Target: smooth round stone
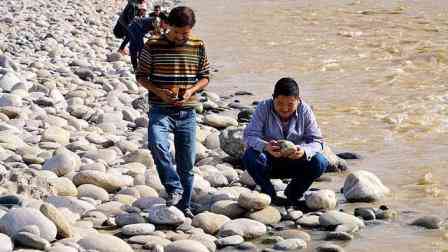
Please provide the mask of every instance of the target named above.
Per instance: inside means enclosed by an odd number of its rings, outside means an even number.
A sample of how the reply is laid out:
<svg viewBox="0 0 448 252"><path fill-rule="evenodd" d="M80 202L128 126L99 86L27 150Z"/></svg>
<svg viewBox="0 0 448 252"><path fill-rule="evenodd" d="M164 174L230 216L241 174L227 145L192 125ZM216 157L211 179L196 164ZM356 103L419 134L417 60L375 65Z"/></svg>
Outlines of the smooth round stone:
<svg viewBox="0 0 448 252"><path fill-rule="evenodd" d="M128 241L129 243L144 244L144 247L147 247L156 244L160 245L165 246L171 243L171 241L162 237L154 235L137 235L139 236L134 236L130 237Z"/></svg>
<svg viewBox="0 0 448 252"><path fill-rule="evenodd" d="M66 246L62 244L57 244L52 247L46 250L48 252L77 252L80 251L76 248L71 246Z"/></svg>
<svg viewBox="0 0 448 252"><path fill-rule="evenodd" d="M319 216L315 215L305 215L300 218L296 220L296 224L297 224L303 227L307 227L311 228L318 227L320 224L319 220Z"/></svg>
<svg viewBox="0 0 448 252"><path fill-rule="evenodd" d="M279 242L285 240L280 236L268 236L270 237L265 238L260 242L263 244L275 244Z"/></svg>
<svg viewBox="0 0 448 252"><path fill-rule="evenodd" d="M41 141L45 141L58 143L64 145L68 144L70 141L70 132L62 128L54 126L51 126L45 130L42 134L42 138Z"/></svg>
<svg viewBox="0 0 448 252"><path fill-rule="evenodd" d="M78 187L79 197L88 197L96 200L105 201L109 200L109 196L108 192L104 189L95 185L91 184L83 184Z"/></svg>
<svg viewBox="0 0 448 252"><path fill-rule="evenodd" d="M363 170L355 171L348 175L344 183L343 192L346 199L350 202L370 202L377 201L381 199L390 192L390 189L385 186L377 176L370 172Z"/></svg>
<svg viewBox="0 0 448 252"><path fill-rule="evenodd" d="M290 229L288 230L284 230L277 233L278 236L280 236L285 239L291 239L298 238L303 240L307 242L311 241L311 236L307 233L301 230L295 229Z"/></svg>
<svg viewBox="0 0 448 252"><path fill-rule="evenodd" d="M223 116L215 114L209 114L204 116L204 123L207 125L220 129L226 128L230 126L238 126L238 122L234 118L226 116Z"/></svg>
<svg viewBox="0 0 448 252"><path fill-rule="evenodd" d="M317 252L344 252L345 250L341 247L339 245L333 244L321 244L323 245L319 245L316 249Z"/></svg>
<svg viewBox="0 0 448 252"><path fill-rule="evenodd" d="M161 204L165 204L165 200L161 198L157 197L143 197L133 202L132 206L142 209L148 209L155 205Z"/></svg>
<svg viewBox="0 0 448 252"><path fill-rule="evenodd" d="M136 213L124 213L115 217L115 221L117 225L117 226L121 227L132 224L144 223L146 222L145 220L140 214Z"/></svg>
<svg viewBox="0 0 448 252"><path fill-rule="evenodd" d="M50 247L50 243L45 239L40 237L40 236L30 233L26 232L20 232L13 236L14 242L24 247L37 249L40 250L45 250Z"/></svg>
<svg viewBox="0 0 448 252"><path fill-rule="evenodd" d="M355 225L361 228L365 226L364 222L360 219L352 215L335 210L331 210L322 214L319 218L320 225L326 227L335 227L342 224L347 225Z"/></svg>
<svg viewBox="0 0 448 252"><path fill-rule="evenodd" d="M244 218L240 218L226 222L219 230L219 236L226 237L226 236L239 235L247 239L251 239L256 238L266 233L267 230L264 224L253 220Z"/></svg>
<svg viewBox="0 0 448 252"><path fill-rule="evenodd" d="M348 241L353 240L354 236L350 234L345 232L339 232L333 231L335 232L331 232L327 233L326 238L324 239L329 240L333 240Z"/></svg>
<svg viewBox="0 0 448 252"><path fill-rule="evenodd" d="M289 212L288 210L288 215L291 220L296 220L302 217L303 216L303 212L299 210L290 210Z"/></svg>
<svg viewBox="0 0 448 252"><path fill-rule="evenodd" d="M122 194L116 194L112 199L116 201L120 202L126 205L132 205L132 203L136 201L136 198L130 195Z"/></svg>
<svg viewBox="0 0 448 252"><path fill-rule="evenodd" d="M354 213L355 216L360 217L365 220L374 220L376 219L375 210L372 208L355 208Z"/></svg>
<svg viewBox="0 0 448 252"><path fill-rule="evenodd" d="M256 183L246 169L240 176L240 182L244 185L248 186L248 187L252 188L256 186Z"/></svg>
<svg viewBox="0 0 448 252"><path fill-rule="evenodd" d="M209 250L204 245L197 241L191 240L179 240L169 244L165 247L165 252L209 252Z"/></svg>
<svg viewBox="0 0 448 252"><path fill-rule="evenodd" d="M221 247L230 246L234 246L240 244L244 242L244 238L242 236L238 235L231 235L233 236L229 236L221 238L216 241L217 246Z"/></svg>
<svg viewBox="0 0 448 252"><path fill-rule="evenodd" d="M107 218L107 216L103 213L99 211L93 210L86 213L82 216L82 220L89 221L93 224L93 227L100 227L106 222Z"/></svg>
<svg viewBox="0 0 448 252"><path fill-rule="evenodd" d="M142 223L138 224L132 224L124 226L121 229L121 233L124 235L128 236L143 235L147 235L152 233L155 231L155 227L153 224L147 223Z"/></svg>
<svg viewBox="0 0 448 252"><path fill-rule="evenodd" d="M126 163L136 162L141 163L147 167L148 169L151 168L155 167L154 159L153 158L150 151L148 150L143 149L139 149L137 150L132 152L124 156L123 159L125 162Z"/></svg>
<svg viewBox="0 0 448 252"><path fill-rule="evenodd" d="M313 210L329 209L333 209L336 207L337 201L335 192L331 190L326 189L322 189L322 190L315 191L311 191L305 194L305 199L307 207Z"/></svg>
<svg viewBox="0 0 448 252"><path fill-rule="evenodd" d="M232 219L234 218L238 218L244 215L247 211L247 210L241 207L236 201L230 200L222 200L214 203L211 207L211 211L214 213L224 215Z"/></svg>
<svg viewBox="0 0 448 252"><path fill-rule="evenodd" d="M14 247L14 246L10 237L5 234L1 233L0 234L0 251L3 252L12 252Z"/></svg>
<svg viewBox="0 0 448 252"><path fill-rule="evenodd" d="M193 218L192 224L194 227L198 227L204 230L204 232L211 234L215 234L220 228L223 224L231 220L227 216L213 213L209 212L204 212L197 215Z"/></svg>
<svg viewBox="0 0 448 252"><path fill-rule="evenodd" d="M182 224L185 220L185 216L184 215L180 210L173 206L169 207L166 206L162 204L157 204L159 205L154 205L150 208L148 210L148 221L154 224L167 225L178 225Z"/></svg>
<svg viewBox="0 0 448 252"><path fill-rule="evenodd" d="M31 208L16 208L11 210L0 219L0 232L4 233L11 237L18 233L22 228L28 225L34 225L38 226L40 231L41 237L49 241L53 241L55 238L57 233L57 229L55 225L46 217L42 213L35 209Z"/></svg>
<svg viewBox="0 0 448 252"><path fill-rule="evenodd" d="M269 206L259 211L248 213L247 216L249 218L255 220L264 224L275 224L281 221L281 215L279 211L274 207Z"/></svg>
<svg viewBox="0 0 448 252"><path fill-rule="evenodd" d="M78 190L71 180L69 178L65 177L60 177L58 178L54 178L48 179L48 183L52 185L55 189L56 191L58 196L78 196Z"/></svg>
<svg viewBox="0 0 448 252"><path fill-rule="evenodd" d="M81 171L74 176L73 179L74 184L78 186L85 184L92 184L102 188L111 193L119 190L119 189L128 185L128 181L124 181L123 179L113 174L106 173L98 171L88 170L84 170L86 171Z"/></svg>
<svg viewBox="0 0 448 252"><path fill-rule="evenodd" d="M253 191L254 192L241 193L238 199L238 204L244 208L248 210L260 210L265 208L270 205L271 200L269 196L269 195Z"/></svg>
<svg viewBox="0 0 448 252"><path fill-rule="evenodd" d="M134 251L127 243L120 239L114 236L105 234L96 234L90 235L85 237L78 241L78 244L85 249L100 252L132 252Z"/></svg>
<svg viewBox="0 0 448 252"><path fill-rule="evenodd" d="M57 208L50 204L46 203L45 203L41 205L40 210L43 214L55 224L59 237L66 238L72 237L75 235L73 230L70 224L68 223L66 218Z"/></svg>
<svg viewBox="0 0 448 252"><path fill-rule="evenodd" d="M123 209L124 205L122 203L115 201L110 201L97 206L96 210L101 212L108 216L116 216L120 214L125 213L125 210Z"/></svg>
<svg viewBox="0 0 448 252"><path fill-rule="evenodd" d="M412 225L423 227L427 229L437 229L441 228L443 221L440 217L436 216L423 216L413 221L411 224Z"/></svg>
<svg viewBox="0 0 448 252"><path fill-rule="evenodd" d="M137 189L140 195L140 197L159 197L159 195L157 191L151 187L150 187L146 185L137 185L133 188Z"/></svg>
<svg viewBox="0 0 448 252"><path fill-rule="evenodd" d="M71 211L78 214L82 214L86 212L87 211L92 210L96 207L95 206L85 201L72 197L50 196L49 196L47 200L49 203L57 207L58 208L67 208Z"/></svg>
<svg viewBox="0 0 448 252"><path fill-rule="evenodd" d="M192 240L194 240L199 242L203 245L209 250L207 251L216 251L216 243L217 238L211 235L197 232L199 233L194 233L187 239Z"/></svg>
<svg viewBox="0 0 448 252"><path fill-rule="evenodd" d="M281 241L280 241L273 246L274 249L285 251L299 249L297 250L303 249L307 247L307 243L304 240L296 238L297 239L288 239Z"/></svg>

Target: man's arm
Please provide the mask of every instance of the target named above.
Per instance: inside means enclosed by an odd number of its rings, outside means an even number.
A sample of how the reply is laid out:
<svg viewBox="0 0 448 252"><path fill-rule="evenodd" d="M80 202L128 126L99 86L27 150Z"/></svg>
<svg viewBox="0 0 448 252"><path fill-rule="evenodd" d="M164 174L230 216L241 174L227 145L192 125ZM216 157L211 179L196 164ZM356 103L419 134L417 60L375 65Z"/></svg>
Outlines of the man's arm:
<svg viewBox="0 0 448 252"><path fill-rule="evenodd" d="M159 97L164 101L169 104L174 102L171 91L164 89L159 88L151 82L149 78L151 71L151 56L148 43L147 45L146 43L140 55L137 69L136 73L136 78L138 83L145 88Z"/></svg>
<svg viewBox="0 0 448 252"><path fill-rule="evenodd" d="M317 153L322 151L323 147L323 138L321 132L314 114L310 107L304 107L304 114L305 126L303 138L304 138L305 142L304 144L300 144L299 147L303 149L305 153L306 158L309 160Z"/></svg>
<svg viewBox="0 0 448 252"><path fill-rule="evenodd" d="M267 113L264 102L261 102L257 107L254 113L250 122L246 127L244 131L244 142L246 146L254 149L261 152L265 149L267 142L263 140L263 132L264 124L267 118Z"/></svg>
<svg viewBox="0 0 448 252"><path fill-rule="evenodd" d="M183 96L183 100L176 103L177 105L181 105L186 102L187 102L189 98L197 92L202 90L209 84L210 74L208 58L205 50L205 46L203 44L200 50L200 58L198 74L197 73L198 82L192 87L186 90Z"/></svg>

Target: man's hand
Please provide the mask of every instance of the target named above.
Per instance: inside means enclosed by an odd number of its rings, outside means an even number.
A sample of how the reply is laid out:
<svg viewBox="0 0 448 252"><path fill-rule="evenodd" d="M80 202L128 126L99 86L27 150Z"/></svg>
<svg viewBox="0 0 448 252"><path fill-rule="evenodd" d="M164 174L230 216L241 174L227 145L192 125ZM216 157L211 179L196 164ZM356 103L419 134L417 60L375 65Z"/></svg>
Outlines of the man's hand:
<svg viewBox="0 0 448 252"><path fill-rule="evenodd" d="M174 106L183 106L190 98L193 94L194 92L191 87L190 89L186 89L182 97L181 98L180 96L181 100L177 101L174 102Z"/></svg>
<svg viewBox="0 0 448 252"><path fill-rule="evenodd" d="M128 48L125 48L121 50L120 48L118 51L119 53L123 55L128 55L129 51L128 52Z"/></svg>
<svg viewBox="0 0 448 252"><path fill-rule="evenodd" d="M299 147L296 148L298 149L294 152L288 155L287 158L292 159L298 159L302 158L305 154L304 149Z"/></svg>
<svg viewBox="0 0 448 252"><path fill-rule="evenodd" d="M280 158L282 155L280 151L280 147L277 142L278 141L272 140L265 145L265 150L271 155L276 158Z"/></svg>
<svg viewBox="0 0 448 252"><path fill-rule="evenodd" d="M171 104L175 102L175 95L171 90L167 89L159 89L159 91L157 95L165 102L168 104Z"/></svg>

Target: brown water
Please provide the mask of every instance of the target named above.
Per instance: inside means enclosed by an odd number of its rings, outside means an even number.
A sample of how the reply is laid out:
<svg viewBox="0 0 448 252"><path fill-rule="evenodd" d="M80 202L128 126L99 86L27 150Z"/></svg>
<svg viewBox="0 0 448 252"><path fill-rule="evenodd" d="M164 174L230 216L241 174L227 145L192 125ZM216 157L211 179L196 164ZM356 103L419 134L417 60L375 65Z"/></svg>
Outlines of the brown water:
<svg viewBox="0 0 448 252"><path fill-rule="evenodd" d="M394 192L382 202L399 211L413 211L400 214L398 220L382 225L370 226L364 230L351 242L343 244L348 251L369 251L373 248L384 251L442 251L448 248L447 230L428 231L406 225L418 216L433 214L448 219L448 87L446 83L448 76L448 1L441 0L411 1L363 1L321 0L315 1L261 0L191 0L186 2L197 11L198 19L196 33L206 41L210 60L219 70L209 88L224 96L239 90L246 90L256 93L246 102L270 96L274 82L284 76L290 76L302 81L301 90L303 98L313 106L327 141L337 150L346 150L362 154L364 159L350 163L351 169L364 169L374 172ZM344 177L335 175L333 182L318 186L338 190L343 185ZM419 181L429 172L432 176L432 183L419 186Z"/></svg>

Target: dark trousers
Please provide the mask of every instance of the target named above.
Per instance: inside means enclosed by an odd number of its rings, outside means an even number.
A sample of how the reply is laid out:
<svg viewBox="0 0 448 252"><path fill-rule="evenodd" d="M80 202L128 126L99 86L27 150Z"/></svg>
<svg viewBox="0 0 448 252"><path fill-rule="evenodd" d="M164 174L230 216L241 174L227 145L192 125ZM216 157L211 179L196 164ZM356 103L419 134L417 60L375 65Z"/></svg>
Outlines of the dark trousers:
<svg viewBox="0 0 448 252"><path fill-rule="evenodd" d="M328 160L320 153L315 154L309 161L307 159L303 158L296 160L281 158L275 158L264 152L259 152L251 148L248 148L243 155L243 164L256 183L260 186L262 192L271 196L271 197L275 197L276 193L270 179L292 178L285 191L285 195L291 200L296 200L300 199L313 182L316 179L324 173L329 164Z"/></svg>

